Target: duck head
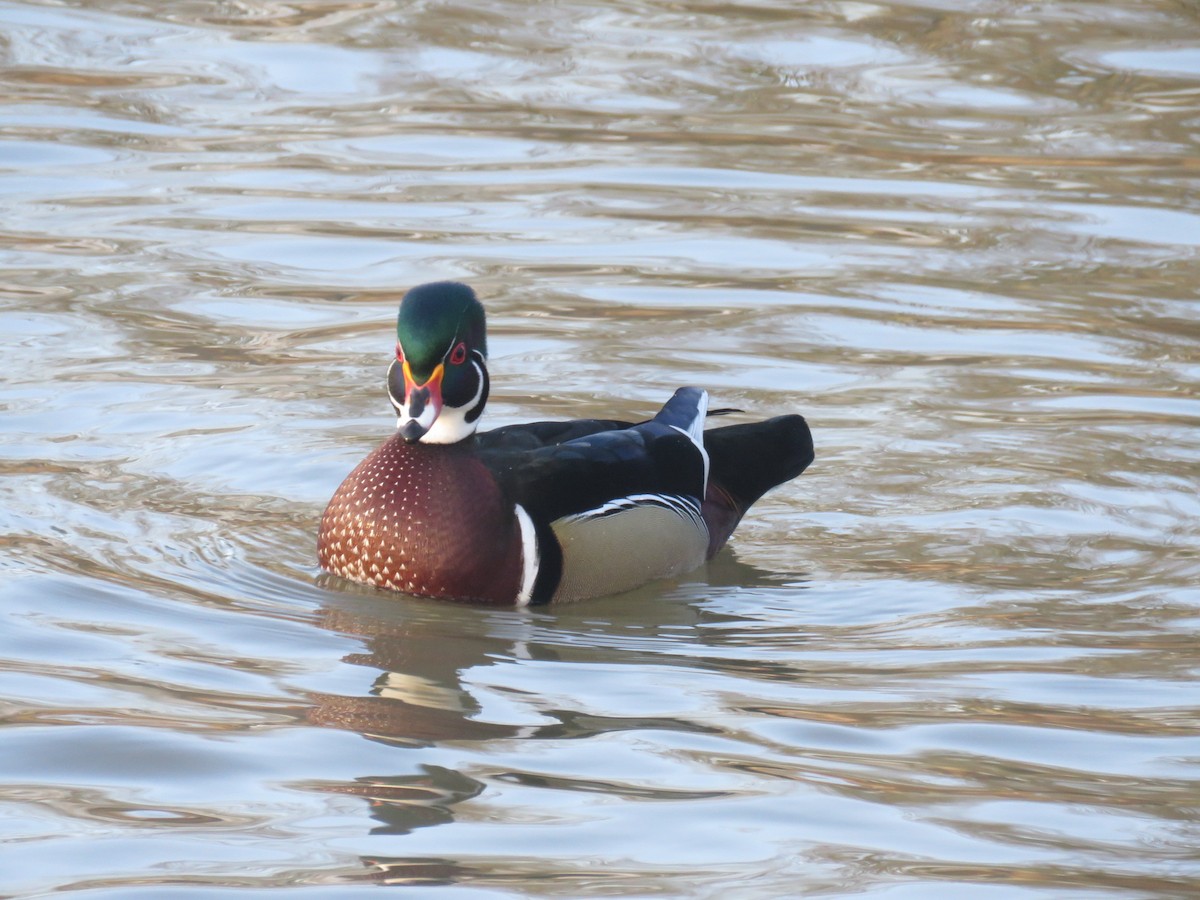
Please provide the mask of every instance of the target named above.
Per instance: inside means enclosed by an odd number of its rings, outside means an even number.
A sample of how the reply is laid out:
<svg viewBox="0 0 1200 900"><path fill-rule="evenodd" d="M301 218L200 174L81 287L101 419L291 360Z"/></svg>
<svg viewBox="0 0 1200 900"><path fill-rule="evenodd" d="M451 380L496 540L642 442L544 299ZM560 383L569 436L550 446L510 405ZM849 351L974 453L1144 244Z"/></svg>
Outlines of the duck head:
<svg viewBox="0 0 1200 900"><path fill-rule="evenodd" d="M398 415L397 428L406 441L433 444L453 444L474 434L489 393L484 309L469 286L455 282L435 282L414 287L403 296L398 313L396 357L388 369L388 389L391 402Z"/></svg>

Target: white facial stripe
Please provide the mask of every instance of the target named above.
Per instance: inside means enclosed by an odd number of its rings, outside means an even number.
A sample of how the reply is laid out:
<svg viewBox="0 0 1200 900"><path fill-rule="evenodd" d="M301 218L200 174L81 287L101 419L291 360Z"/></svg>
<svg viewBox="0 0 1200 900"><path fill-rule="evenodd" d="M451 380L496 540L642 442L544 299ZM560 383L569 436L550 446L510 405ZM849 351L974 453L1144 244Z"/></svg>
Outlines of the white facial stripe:
<svg viewBox="0 0 1200 900"><path fill-rule="evenodd" d="M482 367L476 359L472 359L471 364L476 371L477 379L477 389L471 400L462 408L465 413L475 409L481 400L484 388L486 377Z"/></svg>
<svg viewBox="0 0 1200 900"><path fill-rule="evenodd" d="M398 415L402 413L404 405L398 397L392 392L393 369L402 364L397 360L393 360L389 367L387 381L388 396Z"/></svg>

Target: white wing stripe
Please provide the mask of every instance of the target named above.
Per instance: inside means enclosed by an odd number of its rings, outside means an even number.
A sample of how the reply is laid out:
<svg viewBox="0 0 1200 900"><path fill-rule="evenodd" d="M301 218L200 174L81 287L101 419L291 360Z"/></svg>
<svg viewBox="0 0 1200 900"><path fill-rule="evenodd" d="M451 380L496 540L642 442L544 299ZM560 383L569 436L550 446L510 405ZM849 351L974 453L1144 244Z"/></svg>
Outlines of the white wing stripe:
<svg viewBox="0 0 1200 900"><path fill-rule="evenodd" d="M563 518L562 522L573 523L608 516L641 506L657 506L669 509L682 518L692 521L695 526L707 532L707 527L703 519L699 502L693 498L680 495L652 494L637 494L614 499L598 507Z"/></svg>

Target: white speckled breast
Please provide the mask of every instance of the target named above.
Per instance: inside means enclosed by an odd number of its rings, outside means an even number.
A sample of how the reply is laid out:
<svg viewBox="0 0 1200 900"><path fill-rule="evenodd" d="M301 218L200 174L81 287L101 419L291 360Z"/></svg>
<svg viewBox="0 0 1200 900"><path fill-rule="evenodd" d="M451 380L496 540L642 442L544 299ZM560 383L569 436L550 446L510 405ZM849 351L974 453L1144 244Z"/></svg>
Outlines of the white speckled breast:
<svg viewBox="0 0 1200 900"><path fill-rule="evenodd" d="M520 529L511 505L504 500L490 473L466 446L409 444L396 434L374 451L349 474L332 498L322 519L318 540L318 559L323 569L358 582L424 596L514 603L520 588L522 563Z"/></svg>

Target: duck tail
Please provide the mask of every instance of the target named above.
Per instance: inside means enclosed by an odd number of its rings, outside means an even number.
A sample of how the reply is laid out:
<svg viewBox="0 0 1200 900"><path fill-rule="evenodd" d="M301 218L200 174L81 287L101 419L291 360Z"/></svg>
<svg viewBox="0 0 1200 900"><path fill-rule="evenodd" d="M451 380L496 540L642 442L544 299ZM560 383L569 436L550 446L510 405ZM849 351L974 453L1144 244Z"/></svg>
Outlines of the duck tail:
<svg viewBox="0 0 1200 900"><path fill-rule="evenodd" d="M747 510L770 489L800 475L814 460L812 436L806 421L800 415L784 415L760 422L721 427L705 432L704 440L710 463L710 473L702 511L710 533L708 553L709 559L723 546Z"/></svg>

